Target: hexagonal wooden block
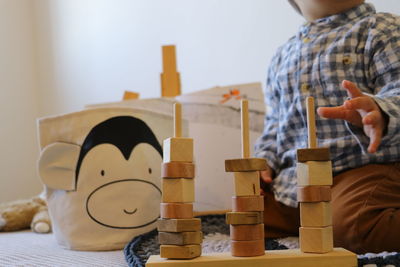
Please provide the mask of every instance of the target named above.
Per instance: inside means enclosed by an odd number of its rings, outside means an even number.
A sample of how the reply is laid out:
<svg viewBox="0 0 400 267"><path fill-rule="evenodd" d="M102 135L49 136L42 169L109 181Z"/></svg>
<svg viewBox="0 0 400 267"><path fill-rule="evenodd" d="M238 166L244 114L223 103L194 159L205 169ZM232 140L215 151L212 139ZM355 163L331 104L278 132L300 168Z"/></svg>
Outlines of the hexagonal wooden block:
<svg viewBox="0 0 400 267"><path fill-rule="evenodd" d="M307 203L300 203L300 222L302 227L324 227L332 225L332 211L330 202L311 202Z"/></svg>
<svg viewBox="0 0 400 267"><path fill-rule="evenodd" d="M163 145L163 162L172 162L176 161L181 162L193 162L193 139L189 138L169 138L164 140Z"/></svg>
<svg viewBox="0 0 400 267"><path fill-rule="evenodd" d="M162 202L167 203L174 203L178 202L183 203L194 202L195 198L195 192L194 179L177 178L171 179L173 178L163 178L162 181Z"/></svg>
<svg viewBox="0 0 400 267"><path fill-rule="evenodd" d="M228 172L239 172L258 171L265 170L268 168L266 160L263 158L241 158L239 159L231 159L225 160L225 171Z"/></svg>
<svg viewBox="0 0 400 267"><path fill-rule="evenodd" d="M228 224L237 225L256 224L260 224L264 222L264 219L263 212L227 212L226 215L226 223Z"/></svg>
<svg viewBox="0 0 400 267"><path fill-rule="evenodd" d="M190 219L159 219L157 222L157 228L159 232L177 232L196 231L200 231L201 229L201 220L198 218L192 218Z"/></svg>
<svg viewBox="0 0 400 267"><path fill-rule="evenodd" d="M235 182L234 180L235 194L237 196L249 196L260 195L260 179L259 172L257 171L253 171L251 172L235 172L234 175Z"/></svg>
<svg viewBox="0 0 400 267"><path fill-rule="evenodd" d="M177 233L167 232L159 232L158 235L159 243L162 245L182 245L197 244L201 244L202 242L203 237L202 232L198 231L193 231L195 232L181 232Z"/></svg>
<svg viewBox="0 0 400 267"><path fill-rule="evenodd" d="M305 148L303 149L297 149L297 160L298 162L317 161L329 161L330 159L330 153L329 148Z"/></svg>
<svg viewBox="0 0 400 267"><path fill-rule="evenodd" d="M320 228L306 227L299 227L300 250L303 252L312 253L325 253L329 252L333 250L333 236L332 225L327 227Z"/></svg>
<svg viewBox="0 0 400 267"><path fill-rule="evenodd" d="M201 255L201 245L187 245L183 246L169 245L161 245L160 248L160 254L161 258L178 259L191 259L197 257Z"/></svg>
<svg viewBox="0 0 400 267"><path fill-rule="evenodd" d="M297 163L297 181L299 186L320 185L332 185L332 166L331 161L309 161L302 163Z"/></svg>

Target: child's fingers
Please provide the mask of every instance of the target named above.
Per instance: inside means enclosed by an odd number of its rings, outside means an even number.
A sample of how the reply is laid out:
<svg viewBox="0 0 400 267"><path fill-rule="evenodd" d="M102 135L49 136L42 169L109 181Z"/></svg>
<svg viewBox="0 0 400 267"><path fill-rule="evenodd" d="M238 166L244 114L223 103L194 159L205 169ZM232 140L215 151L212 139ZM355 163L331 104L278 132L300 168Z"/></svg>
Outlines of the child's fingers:
<svg viewBox="0 0 400 267"><path fill-rule="evenodd" d="M360 114L356 111L350 110L343 107L345 106L340 106L336 107L321 107L317 109L317 111L318 115L324 117L324 118L337 119L342 119L347 121L357 126L361 127L362 123Z"/></svg>
<svg viewBox="0 0 400 267"><path fill-rule="evenodd" d="M326 118L339 119L345 119L346 117L346 111L343 106L338 106L336 107L321 107L317 109L317 111L318 115Z"/></svg>
<svg viewBox="0 0 400 267"><path fill-rule="evenodd" d="M371 153L375 153L378 149L379 146L381 142L382 134L382 129L378 128L374 129L372 129L370 133L370 143L368 148L368 152Z"/></svg>
<svg viewBox="0 0 400 267"><path fill-rule="evenodd" d="M270 170L263 170L265 171L260 171L260 177L263 182L268 183L266 184L272 183L272 174Z"/></svg>
<svg viewBox="0 0 400 267"><path fill-rule="evenodd" d="M265 190L264 192L263 188L260 188L260 195L264 196L265 194Z"/></svg>
<svg viewBox="0 0 400 267"><path fill-rule="evenodd" d="M381 121L382 121L382 117L380 112L376 110L369 112L365 117L364 115L363 121L362 121L364 125L372 125L370 126L374 127L378 126Z"/></svg>
<svg viewBox="0 0 400 267"><path fill-rule="evenodd" d="M344 106L346 109L355 110L362 110L368 112L370 112L377 109L376 103L374 102L372 98L368 97L358 97L350 100L345 101Z"/></svg>
<svg viewBox="0 0 400 267"><path fill-rule="evenodd" d="M363 94L359 88L353 83L347 80L343 80L342 85L342 87L346 89L348 94L350 98L356 98L362 96L363 96Z"/></svg>

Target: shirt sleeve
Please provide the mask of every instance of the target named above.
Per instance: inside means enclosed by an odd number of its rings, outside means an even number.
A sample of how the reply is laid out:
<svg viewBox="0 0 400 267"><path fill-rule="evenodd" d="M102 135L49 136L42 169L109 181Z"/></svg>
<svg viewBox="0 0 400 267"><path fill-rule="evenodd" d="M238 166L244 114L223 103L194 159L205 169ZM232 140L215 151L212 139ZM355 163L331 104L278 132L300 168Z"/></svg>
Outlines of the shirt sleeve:
<svg viewBox="0 0 400 267"><path fill-rule="evenodd" d="M372 46L375 50L370 50L371 58L367 75L370 84L369 86L374 89L372 97L384 113L387 115L388 121L387 129L381 143L380 148L388 147L400 144L400 24L399 20L396 20L397 23L393 23L390 28L376 36ZM348 123L348 127L362 147L365 152L371 140L364 134L363 130Z"/></svg>
<svg viewBox="0 0 400 267"><path fill-rule="evenodd" d="M264 122L264 130L262 134L256 142L255 147L255 157L265 158L270 167L277 173L279 172L279 164L277 156L277 135L279 112L279 89L276 82L276 70L279 63L279 53L277 53L272 60L268 69L265 93L266 114Z"/></svg>

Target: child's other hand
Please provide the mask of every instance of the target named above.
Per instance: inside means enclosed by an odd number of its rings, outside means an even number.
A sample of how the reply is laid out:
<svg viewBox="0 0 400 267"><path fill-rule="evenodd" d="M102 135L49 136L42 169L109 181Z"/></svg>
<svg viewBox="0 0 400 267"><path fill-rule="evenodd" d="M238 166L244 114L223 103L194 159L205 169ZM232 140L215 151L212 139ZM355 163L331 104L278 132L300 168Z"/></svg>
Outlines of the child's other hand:
<svg viewBox="0 0 400 267"><path fill-rule="evenodd" d="M267 191L270 185L271 184L274 177L274 170L268 166L267 170L260 171L260 175L261 195L264 195L264 192Z"/></svg>
<svg viewBox="0 0 400 267"><path fill-rule="evenodd" d="M372 97L364 94L361 91L354 83L344 80L341 85L346 89L348 94L351 99L344 102L343 105L335 107L322 107L317 109L317 113L321 116L326 118L346 120L356 126L363 128L364 132L370 139L370 143L368 149L368 153L375 153L380 145L382 137L388 123L386 115L381 110Z"/></svg>

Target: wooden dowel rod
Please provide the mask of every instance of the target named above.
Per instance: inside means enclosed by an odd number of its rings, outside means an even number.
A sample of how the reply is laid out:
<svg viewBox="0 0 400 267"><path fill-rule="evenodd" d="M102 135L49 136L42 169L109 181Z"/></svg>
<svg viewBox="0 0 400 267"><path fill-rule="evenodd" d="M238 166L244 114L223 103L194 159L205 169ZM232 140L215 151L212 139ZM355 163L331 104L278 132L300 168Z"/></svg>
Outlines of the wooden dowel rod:
<svg viewBox="0 0 400 267"><path fill-rule="evenodd" d="M182 112L181 103L177 102L175 103L174 104L174 137L182 137L182 126L181 122L182 118Z"/></svg>
<svg viewBox="0 0 400 267"><path fill-rule="evenodd" d="M308 138L308 144L309 148L317 148L316 126L315 121L315 113L314 98L312 97L307 97L306 101L307 115Z"/></svg>
<svg viewBox="0 0 400 267"><path fill-rule="evenodd" d="M241 103L241 130L242 136L241 134L242 140L242 157L244 158L248 158L250 157L249 140L249 127L248 108L248 100L242 100Z"/></svg>

